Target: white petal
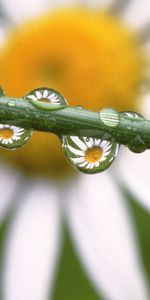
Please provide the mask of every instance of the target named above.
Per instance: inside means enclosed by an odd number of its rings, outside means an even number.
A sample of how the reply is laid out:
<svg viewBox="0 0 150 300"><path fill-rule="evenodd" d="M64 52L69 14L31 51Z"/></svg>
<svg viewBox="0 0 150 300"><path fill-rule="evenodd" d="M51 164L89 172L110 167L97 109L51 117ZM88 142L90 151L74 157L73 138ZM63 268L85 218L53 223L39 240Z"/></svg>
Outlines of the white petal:
<svg viewBox="0 0 150 300"><path fill-rule="evenodd" d="M38 100L36 99L38 98L34 95L29 95L28 98L34 101Z"/></svg>
<svg viewBox="0 0 150 300"><path fill-rule="evenodd" d="M28 0L24 1L20 0L15 0L15 2L14 4L14 0L1 0L1 2L3 6L3 8L6 13L11 20L18 23L21 23L27 19L33 17L33 16L41 14L42 12L46 12L48 9L53 7L57 5L56 4L55 1L49 0L51 1L43 0L34 0L30 1Z"/></svg>
<svg viewBox="0 0 150 300"><path fill-rule="evenodd" d="M74 158L70 159L76 164L79 164L85 162L85 158L84 157L80 157L78 158Z"/></svg>
<svg viewBox="0 0 150 300"><path fill-rule="evenodd" d="M79 163L79 167L84 167L89 163L86 161L80 164Z"/></svg>
<svg viewBox="0 0 150 300"><path fill-rule="evenodd" d="M85 136L84 140L88 148L92 148L95 144L94 143L94 139L92 138L86 138Z"/></svg>
<svg viewBox="0 0 150 300"><path fill-rule="evenodd" d="M99 161L101 162L105 161L107 157L106 157L103 155L100 159Z"/></svg>
<svg viewBox="0 0 150 300"><path fill-rule="evenodd" d="M37 98L40 99L42 98L42 93L40 91L36 91L35 93Z"/></svg>
<svg viewBox="0 0 150 300"><path fill-rule="evenodd" d="M149 191L150 187L150 176L149 178L150 170L150 150L148 150L140 154L133 153L127 149L123 148L124 149L121 149L119 157L118 164L116 164L116 168L112 170L114 170L118 179L118 180L122 180L122 181L132 193L134 193L138 201L143 205L150 210L150 195Z"/></svg>
<svg viewBox="0 0 150 300"><path fill-rule="evenodd" d="M104 148L105 147L111 146L110 142L106 141L103 141L100 143L100 147Z"/></svg>
<svg viewBox="0 0 150 300"><path fill-rule="evenodd" d="M107 172L105 174L89 176L83 175L79 182L75 182L68 196L68 200L65 207L67 217L74 243L80 256L80 259L98 291L103 294L104 298L111 300L148 300L146 281L138 253L138 246L135 240L135 235L132 226L132 221L125 203L121 196L118 192Z"/></svg>
<svg viewBox="0 0 150 300"><path fill-rule="evenodd" d="M146 120L146 117L149 121L150 117L150 93L146 93L142 98L141 100L140 98L141 106L141 112L143 115ZM149 75L150 77L150 74Z"/></svg>
<svg viewBox="0 0 150 300"><path fill-rule="evenodd" d="M84 156L84 152L81 150L76 149L69 145L67 145L68 148L73 154L81 156Z"/></svg>
<svg viewBox="0 0 150 300"><path fill-rule="evenodd" d="M9 233L6 245L5 254L5 267L4 284L4 299L11 300L25 300L29 299L46 300L51 289L53 283L56 259L58 251L60 232L60 217L57 199L58 201L57 189L53 186L51 186L49 182L36 181L31 183L32 187L28 185L26 193L22 197L22 201L15 218Z"/></svg>
<svg viewBox="0 0 150 300"><path fill-rule="evenodd" d="M11 209L15 202L19 191L19 189L22 183L23 179L20 173L15 171L15 169L11 169L11 168L4 164L4 162L0 161L0 166L1 164L0 171L0 189L1 193L0 198L0 223L2 222L7 213L9 209Z"/></svg>
<svg viewBox="0 0 150 300"><path fill-rule="evenodd" d="M94 140L95 146L99 146L100 144L100 140L98 139L96 139Z"/></svg>
<svg viewBox="0 0 150 300"><path fill-rule="evenodd" d="M111 151L107 151L103 153L103 156L106 157L110 154Z"/></svg>
<svg viewBox="0 0 150 300"><path fill-rule="evenodd" d="M94 163L95 167L99 167L100 162L98 161Z"/></svg>
<svg viewBox="0 0 150 300"><path fill-rule="evenodd" d="M45 99L48 95L48 90L44 90L43 96Z"/></svg>
<svg viewBox="0 0 150 300"><path fill-rule="evenodd" d="M117 0L107 0L103 1L93 0L82 0L78 1L79 3L80 4L81 4L86 7L88 6L88 7L92 8L96 8L101 9L106 8L108 7L109 9L109 5L113 3L113 2Z"/></svg>
<svg viewBox="0 0 150 300"><path fill-rule="evenodd" d="M48 99L54 99L55 97L55 93L51 94L48 96Z"/></svg>
<svg viewBox="0 0 150 300"><path fill-rule="evenodd" d="M70 136L71 139L81 150L86 151L87 149L87 147L83 141L80 141L82 140L75 136Z"/></svg>
<svg viewBox="0 0 150 300"><path fill-rule="evenodd" d="M129 1L129 5L127 6L123 16L127 23L128 24L134 27L135 29L140 28L148 23L149 23L150 17L150 1L144 0L131 0L133 1Z"/></svg>

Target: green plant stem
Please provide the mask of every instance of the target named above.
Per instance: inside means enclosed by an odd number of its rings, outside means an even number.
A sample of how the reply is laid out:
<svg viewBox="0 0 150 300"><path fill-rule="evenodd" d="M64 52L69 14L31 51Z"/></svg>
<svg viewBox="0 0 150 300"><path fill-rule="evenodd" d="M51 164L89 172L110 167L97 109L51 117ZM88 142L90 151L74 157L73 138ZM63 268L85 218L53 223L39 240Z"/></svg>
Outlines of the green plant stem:
<svg viewBox="0 0 150 300"><path fill-rule="evenodd" d="M22 127L27 129L31 129L39 131L51 132L56 134L60 136L64 135L68 135L92 137L99 138L113 142L126 145L130 147L134 147L137 151L141 149L150 149L150 121L142 119L132 119L128 117L121 113L118 113L119 121L117 125L109 126L103 123L100 117L100 112L93 112L77 106L75 107L67 107L57 110L50 109L46 110L35 107L32 103L22 98L18 99L10 98L4 96L0 96L0 122L3 124L8 124ZM107 116L107 120L113 122L113 113L110 112Z"/></svg>

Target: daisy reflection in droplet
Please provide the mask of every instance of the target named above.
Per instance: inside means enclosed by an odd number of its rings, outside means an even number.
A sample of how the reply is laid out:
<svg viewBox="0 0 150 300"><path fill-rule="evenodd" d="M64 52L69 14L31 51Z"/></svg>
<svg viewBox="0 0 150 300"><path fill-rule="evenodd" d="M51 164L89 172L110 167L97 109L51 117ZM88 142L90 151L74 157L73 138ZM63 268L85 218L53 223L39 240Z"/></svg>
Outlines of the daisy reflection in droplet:
<svg viewBox="0 0 150 300"><path fill-rule="evenodd" d="M89 138L85 137L81 138L73 136L69 136L71 137L63 137L63 142L62 146L65 151L66 156L72 165L77 169L85 173L93 174L98 173L99 173L105 170L111 165L118 153L119 149L119 145L117 144L112 144L109 142L104 140L93 138Z"/></svg>

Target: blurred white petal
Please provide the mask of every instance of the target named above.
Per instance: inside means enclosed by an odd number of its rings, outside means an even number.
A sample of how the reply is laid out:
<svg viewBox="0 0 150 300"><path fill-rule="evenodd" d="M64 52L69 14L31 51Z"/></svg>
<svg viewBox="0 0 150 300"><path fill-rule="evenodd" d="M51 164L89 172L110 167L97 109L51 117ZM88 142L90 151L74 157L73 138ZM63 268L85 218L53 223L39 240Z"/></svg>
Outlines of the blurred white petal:
<svg viewBox="0 0 150 300"><path fill-rule="evenodd" d="M150 21L150 1L144 0L130 0L128 5L127 5L123 15L125 20L128 22L126 23L136 28L140 28L145 25Z"/></svg>
<svg viewBox="0 0 150 300"><path fill-rule="evenodd" d="M21 23L28 18L32 17L43 12L46 12L48 9L53 7L54 5L55 7L55 1L53 0L28 0L24 1L20 0L1 0L1 4L5 13L13 22L17 23Z"/></svg>
<svg viewBox="0 0 150 300"><path fill-rule="evenodd" d="M106 1L102 0L98 0L100 1L94 0L81 0L77 2L81 3L79 4L86 7L95 8L103 8L101 9L109 7L109 5L111 5L115 1L117 0L104 0Z"/></svg>
<svg viewBox="0 0 150 300"><path fill-rule="evenodd" d="M15 23L21 23L27 19L35 16L44 12L47 12L48 10L53 8L58 7L69 5L76 5L80 4L80 0L32 0L28 0L24 1L20 0L1 0L1 4L6 15Z"/></svg>
<svg viewBox="0 0 150 300"><path fill-rule="evenodd" d="M150 120L150 93L148 93L144 95L141 100L141 113L143 114L144 118ZM150 73L149 76L150 78Z"/></svg>
<svg viewBox="0 0 150 300"><path fill-rule="evenodd" d="M122 147L121 152L120 150L119 162L116 168L116 173L118 174L118 178L123 182L132 193L134 193L137 198L138 201L148 209L150 210L150 175L149 177L150 171L150 150L148 150L140 154L133 153L127 149L126 149Z"/></svg>
<svg viewBox="0 0 150 300"><path fill-rule="evenodd" d="M19 188L22 183L23 179L19 173L20 172L16 172L14 168L13 169L5 165L1 160L0 165L1 163L0 174L0 223L2 222L11 206L14 205L16 200L17 194L19 192Z"/></svg>
<svg viewBox="0 0 150 300"><path fill-rule="evenodd" d="M5 28L6 27L1 24L0 27L0 48L2 46L5 40L7 32L7 29Z"/></svg>
<svg viewBox="0 0 150 300"><path fill-rule="evenodd" d="M90 176L82 176L80 181L74 182L74 186L68 192L68 200L65 207L67 217L73 239L85 268L99 292L103 294L108 300L145 300L150 298L147 295L147 286L137 250L138 246L135 239L135 235L132 226L132 221L122 196L117 190L108 173L106 171L105 174Z"/></svg>
<svg viewBox="0 0 150 300"><path fill-rule="evenodd" d="M25 300L29 299L42 300L46 300L49 292L50 292L53 284L56 262L60 241L60 217L58 205L58 197L56 188L50 185L49 180L48 182L40 181L31 182L27 192L22 198L22 202L10 230L6 244L5 255L4 289L4 299L9 300Z"/></svg>

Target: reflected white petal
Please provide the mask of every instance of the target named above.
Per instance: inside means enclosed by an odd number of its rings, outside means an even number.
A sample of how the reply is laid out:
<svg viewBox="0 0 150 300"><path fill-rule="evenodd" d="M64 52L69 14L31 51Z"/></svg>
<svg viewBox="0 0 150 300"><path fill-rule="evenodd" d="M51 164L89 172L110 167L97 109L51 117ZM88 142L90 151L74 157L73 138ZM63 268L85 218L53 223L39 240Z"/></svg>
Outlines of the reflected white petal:
<svg viewBox="0 0 150 300"><path fill-rule="evenodd" d="M70 136L71 139L79 148L80 149L84 151L88 150L87 149L87 147L83 141L79 138L75 136Z"/></svg>
<svg viewBox="0 0 150 300"><path fill-rule="evenodd" d="M44 90L43 95L43 96L45 99L48 95L48 90Z"/></svg>
<svg viewBox="0 0 150 300"><path fill-rule="evenodd" d="M74 148L70 145L68 144L67 146L68 148L73 154L81 156L84 156L84 152L81 150L77 150L79 149Z"/></svg>
<svg viewBox="0 0 150 300"><path fill-rule="evenodd" d="M136 197L139 202L143 205L150 210L150 195L149 191L150 187L150 182L149 178L150 170L150 151L148 150L140 154L133 153L127 149L123 148L120 153L118 164L117 164L115 169L112 169L115 171L117 178L123 182L127 187Z"/></svg>
<svg viewBox="0 0 150 300"><path fill-rule="evenodd" d="M4 291L4 299L13 300L19 299L24 300L30 299L43 300L47 300L47 293L51 291L51 287L53 283L56 259L58 252L60 229L60 218L57 199L58 201L57 189L49 184L49 182L35 181L35 183L31 182L32 189L30 185L26 194L22 198L22 202L19 208L14 221L10 230L6 244L5 255Z"/></svg>
<svg viewBox="0 0 150 300"><path fill-rule="evenodd" d="M100 294L102 293L106 299L115 300L125 300L129 299L136 300L148 300L146 279L140 263L140 258L138 254L138 248L132 226L132 222L128 210L121 196L118 192L107 172L105 174L89 176L83 175L80 181L76 182L70 190L71 195L66 203L65 209L74 243L77 249L84 266Z"/></svg>
<svg viewBox="0 0 150 300"><path fill-rule="evenodd" d="M34 101L38 100L36 99L38 98L34 95L28 95L28 98Z"/></svg>

